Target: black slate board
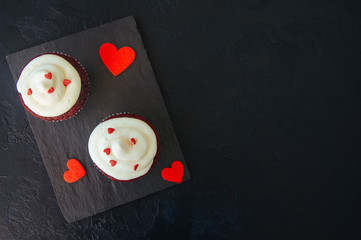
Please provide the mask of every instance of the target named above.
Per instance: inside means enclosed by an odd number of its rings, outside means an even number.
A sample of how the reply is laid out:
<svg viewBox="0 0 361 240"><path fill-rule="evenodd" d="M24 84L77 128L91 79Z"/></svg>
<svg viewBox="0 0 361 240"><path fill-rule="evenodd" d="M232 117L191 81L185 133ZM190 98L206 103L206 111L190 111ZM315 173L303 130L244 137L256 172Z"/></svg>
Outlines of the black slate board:
<svg viewBox="0 0 361 240"><path fill-rule="evenodd" d="M172 162L177 160L182 162L184 166L184 173L183 182L190 179L190 175L176 137L152 69L135 22L134 18L130 16L110 23L8 55L7 60L16 83L23 68L29 60L38 55L48 52L59 52L67 54L77 59L85 67L90 79L90 94L87 102L82 110L74 117L65 121L53 123L40 120L27 113L29 120L60 207L65 219L70 223L131 201L177 184L163 180L160 173L162 169L171 166ZM156 128L160 137L160 157L154 169L147 175L135 181L125 183L112 181L99 172L91 160L87 149L88 137L96 125L110 114L128 112L140 115L149 120ZM119 48L125 46L131 46L136 51L136 58L129 68L115 78L101 61L98 51L101 45L107 42L112 43ZM67 170L66 163L69 158L76 158L82 163L87 173L85 177L75 183L69 184L63 180L63 173Z"/></svg>

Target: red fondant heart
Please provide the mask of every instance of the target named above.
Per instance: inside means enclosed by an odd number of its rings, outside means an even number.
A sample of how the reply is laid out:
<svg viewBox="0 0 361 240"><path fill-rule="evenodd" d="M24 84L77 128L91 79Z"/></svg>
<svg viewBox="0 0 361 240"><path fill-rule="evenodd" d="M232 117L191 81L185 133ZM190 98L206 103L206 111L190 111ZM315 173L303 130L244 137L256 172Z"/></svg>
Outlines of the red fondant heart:
<svg viewBox="0 0 361 240"><path fill-rule="evenodd" d="M117 163L118 162L114 160L110 160L109 163L112 165L110 166L115 166Z"/></svg>
<svg viewBox="0 0 361 240"><path fill-rule="evenodd" d="M110 154L111 150L110 148L107 148L102 151L108 155Z"/></svg>
<svg viewBox="0 0 361 240"><path fill-rule="evenodd" d="M71 82L71 80L65 79L63 80L63 84L65 87L68 86Z"/></svg>
<svg viewBox="0 0 361 240"><path fill-rule="evenodd" d="M50 89L49 87L48 93L50 94L54 92L54 88L52 86Z"/></svg>
<svg viewBox="0 0 361 240"><path fill-rule="evenodd" d="M43 76L46 77L44 78L51 79L52 78L52 74L53 73L49 72Z"/></svg>
<svg viewBox="0 0 361 240"><path fill-rule="evenodd" d="M105 43L100 47L99 52L100 56L102 60L106 66L114 76L116 76L125 70L134 61L135 57L135 53L133 49L129 47L123 47L118 50L113 44L109 43Z"/></svg>
<svg viewBox="0 0 361 240"><path fill-rule="evenodd" d="M172 164L171 168L164 168L161 173L161 175L165 180L173 182L180 183L182 182L184 167L183 169L183 164L179 161L174 161Z"/></svg>
<svg viewBox="0 0 361 240"><path fill-rule="evenodd" d="M64 180L69 183L73 183L73 182L77 181L83 177L86 173L83 167L79 161L75 159L71 159L67 161L67 166L69 170L66 171L63 176Z"/></svg>
<svg viewBox="0 0 361 240"><path fill-rule="evenodd" d="M27 94L27 95L31 95L32 93L31 87L30 89L29 87Z"/></svg>
<svg viewBox="0 0 361 240"><path fill-rule="evenodd" d="M113 131L114 132L115 129L113 128L108 128L108 132L110 135Z"/></svg>

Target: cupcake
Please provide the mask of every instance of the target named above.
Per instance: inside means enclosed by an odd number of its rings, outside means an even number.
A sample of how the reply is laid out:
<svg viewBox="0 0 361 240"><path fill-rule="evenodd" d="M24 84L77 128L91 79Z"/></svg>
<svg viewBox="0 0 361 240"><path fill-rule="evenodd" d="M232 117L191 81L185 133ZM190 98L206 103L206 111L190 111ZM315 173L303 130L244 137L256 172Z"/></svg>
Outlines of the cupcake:
<svg viewBox="0 0 361 240"><path fill-rule="evenodd" d="M25 109L34 116L45 121L59 121L64 120L73 116L85 105L89 91L89 82L87 74L82 66L73 58L63 54L57 53L47 53L34 58L25 66L20 75L17 85L20 99Z"/></svg>
<svg viewBox="0 0 361 240"><path fill-rule="evenodd" d="M149 172L154 166L158 158L159 152L159 139L155 129L147 120L137 115L131 114L117 114L106 119L93 130L89 138L88 145L89 154L94 163L101 172L112 180L119 181L131 181L140 178Z"/></svg>

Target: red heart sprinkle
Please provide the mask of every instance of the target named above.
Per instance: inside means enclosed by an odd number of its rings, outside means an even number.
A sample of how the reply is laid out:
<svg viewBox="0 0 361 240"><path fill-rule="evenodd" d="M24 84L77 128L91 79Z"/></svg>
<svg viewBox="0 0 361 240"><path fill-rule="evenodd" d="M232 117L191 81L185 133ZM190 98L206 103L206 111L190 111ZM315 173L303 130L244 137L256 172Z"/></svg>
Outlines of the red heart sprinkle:
<svg viewBox="0 0 361 240"><path fill-rule="evenodd" d="M135 58L135 51L131 48L126 46L121 48L118 51L117 47L110 43L105 43L100 47L99 52L100 56L105 65L114 76L116 76L122 72L129 67L134 60Z"/></svg>
<svg viewBox="0 0 361 240"><path fill-rule="evenodd" d="M71 82L71 80L65 79L63 80L63 84L65 87L68 86Z"/></svg>
<svg viewBox="0 0 361 240"><path fill-rule="evenodd" d="M108 155L109 155L111 150L109 149L111 148L107 148L102 151L107 154Z"/></svg>
<svg viewBox="0 0 361 240"><path fill-rule="evenodd" d="M133 138L130 139L133 144L136 144L136 140Z"/></svg>
<svg viewBox="0 0 361 240"><path fill-rule="evenodd" d="M74 159L70 159L67 163L68 170L64 173L63 178L67 183L72 183L79 180L80 179L84 176L86 175L86 173L82 165L78 160Z"/></svg>
<svg viewBox="0 0 361 240"><path fill-rule="evenodd" d="M48 91L49 94L54 92L54 88L52 86Z"/></svg>
<svg viewBox="0 0 361 240"><path fill-rule="evenodd" d="M27 95L31 95L32 93L31 87L30 89L29 87L27 94Z"/></svg>
<svg viewBox="0 0 361 240"><path fill-rule="evenodd" d="M112 128L108 128L108 132L110 135L113 131L114 133L114 129Z"/></svg>
<svg viewBox="0 0 361 240"><path fill-rule="evenodd" d="M44 77L48 79L51 79L52 77L52 73L50 72L44 75Z"/></svg>
<svg viewBox="0 0 361 240"><path fill-rule="evenodd" d="M137 164L135 165L134 166L134 171L136 171L139 165Z"/></svg>
<svg viewBox="0 0 361 240"><path fill-rule="evenodd" d="M110 166L115 166L117 163L118 162L114 160L110 160L109 163L112 165Z"/></svg>
<svg viewBox="0 0 361 240"><path fill-rule="evenodd" d="M174 161L172 164L171 168L164 168L161 173L161 175L165 180L173 182L180 183L182 182L184 167L183 169L183 164L179 161Z"/></svg>

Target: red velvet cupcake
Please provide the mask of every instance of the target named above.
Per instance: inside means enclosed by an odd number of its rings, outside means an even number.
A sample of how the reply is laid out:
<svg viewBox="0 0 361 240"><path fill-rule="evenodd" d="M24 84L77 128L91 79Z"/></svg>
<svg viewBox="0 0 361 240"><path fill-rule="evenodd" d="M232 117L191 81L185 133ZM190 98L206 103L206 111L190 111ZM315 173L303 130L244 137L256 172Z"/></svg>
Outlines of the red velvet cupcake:
<svg viewBox="0 0 361 240"><path fill-rule="evenodd" d="M159 156L159 137L154 127L143 117L133 114L117 114L107 118L94 129L89 138L88 147L89 153L94 163L103 174L113 180L124 182L136 180L149 172L155 165Z"/></svg>
<svg viewBox="0 0 361 240"><path fill-rule="evenodd" d="M87 99L89 92L89 80L86 72L79 62L70 56L58 53L47 53L34 58L23 69L17 83L17 88L21 102L26 110L34 116L45 121L59 121L67 119L73 116L82 109Z"/></svg>

